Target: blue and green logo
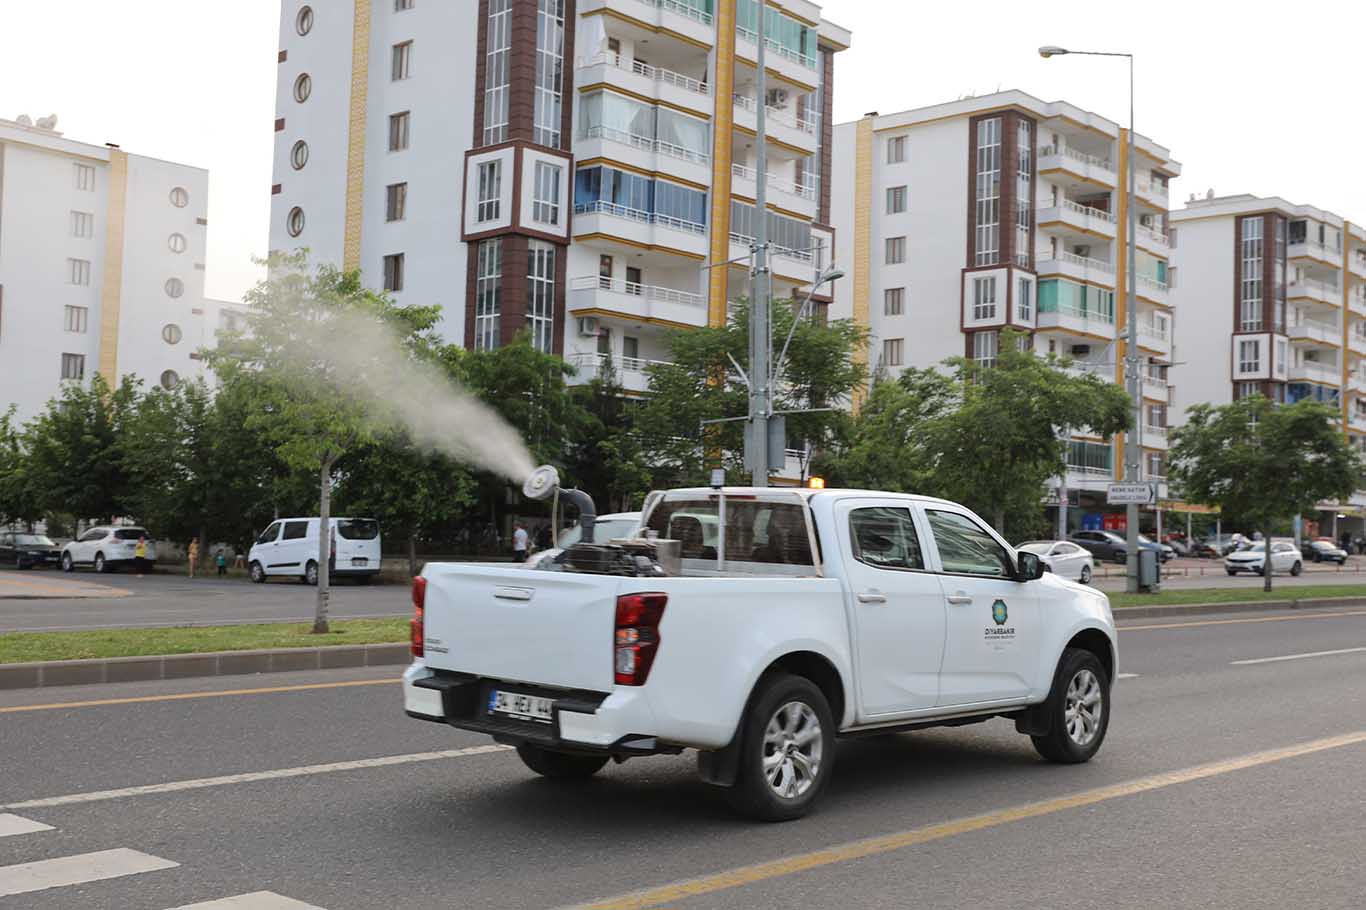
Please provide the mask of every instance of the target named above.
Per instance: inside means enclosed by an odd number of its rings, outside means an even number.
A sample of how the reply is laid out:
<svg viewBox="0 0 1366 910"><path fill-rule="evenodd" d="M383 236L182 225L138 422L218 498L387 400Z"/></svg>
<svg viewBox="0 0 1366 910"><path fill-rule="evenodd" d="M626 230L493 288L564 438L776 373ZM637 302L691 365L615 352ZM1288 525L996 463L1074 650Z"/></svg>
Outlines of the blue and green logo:
<svg viewBox="0 0 1366 910"><path fill-rule="evenodd" d="M992 609L992 615L995 622L998 626L1004 625L1008 619L1007 605L1003 600L997 599L994 603Z"/></svg>

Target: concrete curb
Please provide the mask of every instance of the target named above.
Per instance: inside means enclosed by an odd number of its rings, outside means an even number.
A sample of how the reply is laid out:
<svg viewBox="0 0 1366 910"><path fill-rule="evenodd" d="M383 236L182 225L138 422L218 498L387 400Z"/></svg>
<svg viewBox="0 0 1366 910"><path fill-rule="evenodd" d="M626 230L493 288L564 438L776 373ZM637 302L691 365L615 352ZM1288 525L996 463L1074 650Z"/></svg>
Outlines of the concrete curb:
<svg viewBox="0 0 1366 910"><path fill-rule="evenodd" d="M397 643L266 650L252 650L10 664L0 664L0 690L193 678L292 671L403 665L411 660L408 643Z"/></svg>
<svg viewBox="0 0 1366 910"><path fill-rule="evenodd" d="M1115 620L1171 617L1246 612L1262 612L1337 607L1366 607L1366 596L1356 597L1287 599L1283 600L1196 604L1143 607L1120 607L1114 609Z"/></svg>

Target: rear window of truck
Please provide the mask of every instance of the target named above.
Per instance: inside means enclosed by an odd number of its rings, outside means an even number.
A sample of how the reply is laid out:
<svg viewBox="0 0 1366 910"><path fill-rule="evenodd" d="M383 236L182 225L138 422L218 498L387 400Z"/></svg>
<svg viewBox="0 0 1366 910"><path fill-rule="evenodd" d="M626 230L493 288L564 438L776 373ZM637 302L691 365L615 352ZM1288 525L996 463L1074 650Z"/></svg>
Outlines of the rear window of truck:
<svg viewBox="0 0 1366 910"><path fill-rule="evenodd" d="M725 503L725 529L721 535L718 497L660 502L652 511L646 528L660 537L682 541L682 559L714 562L723 536L725 563L806 568L814 566L804 504L797 502L778 502L728 497Z"/></svg>

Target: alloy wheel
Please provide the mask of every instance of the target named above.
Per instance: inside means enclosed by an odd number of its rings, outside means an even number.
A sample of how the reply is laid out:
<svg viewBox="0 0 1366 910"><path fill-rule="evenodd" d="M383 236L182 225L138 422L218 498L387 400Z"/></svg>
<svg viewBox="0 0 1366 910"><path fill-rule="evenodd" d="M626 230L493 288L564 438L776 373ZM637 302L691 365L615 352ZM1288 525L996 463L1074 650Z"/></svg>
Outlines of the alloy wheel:
<svg viewBox="0 0 1366 910"><path fill-rule="evenodd" d="M790 799L804 795L816 781L820 772L823 748L820 722L814 710L804 702L791 701L778 708L766 726L764 739L763 770L770 787L780 797Z"/></svg>
<svg viewBox="0 0 1366 910"><path fill-rule="evenodd" d="M1098 679L1090 669L1081 669L1073 677L1069 684L1065 699L1065 723L1068 736L1078 746L1084 747L1090 744L1099 731L1104 709L1103 692Z"/></svg>

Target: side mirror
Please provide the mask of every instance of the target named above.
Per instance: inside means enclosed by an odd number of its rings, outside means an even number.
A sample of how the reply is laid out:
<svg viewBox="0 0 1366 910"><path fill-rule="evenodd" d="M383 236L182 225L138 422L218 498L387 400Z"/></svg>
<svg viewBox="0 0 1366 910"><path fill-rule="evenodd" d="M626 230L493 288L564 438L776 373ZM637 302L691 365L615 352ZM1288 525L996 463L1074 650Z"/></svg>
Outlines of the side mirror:
<svg viewBox="0 0 1366 910"><path fill-rule="evenodd" d="M1024 581L1036 580L1042 577L1047 567L1037 554L1029 552L1019 552L1018 557L1018 568L1019 580Z"/></svg>

